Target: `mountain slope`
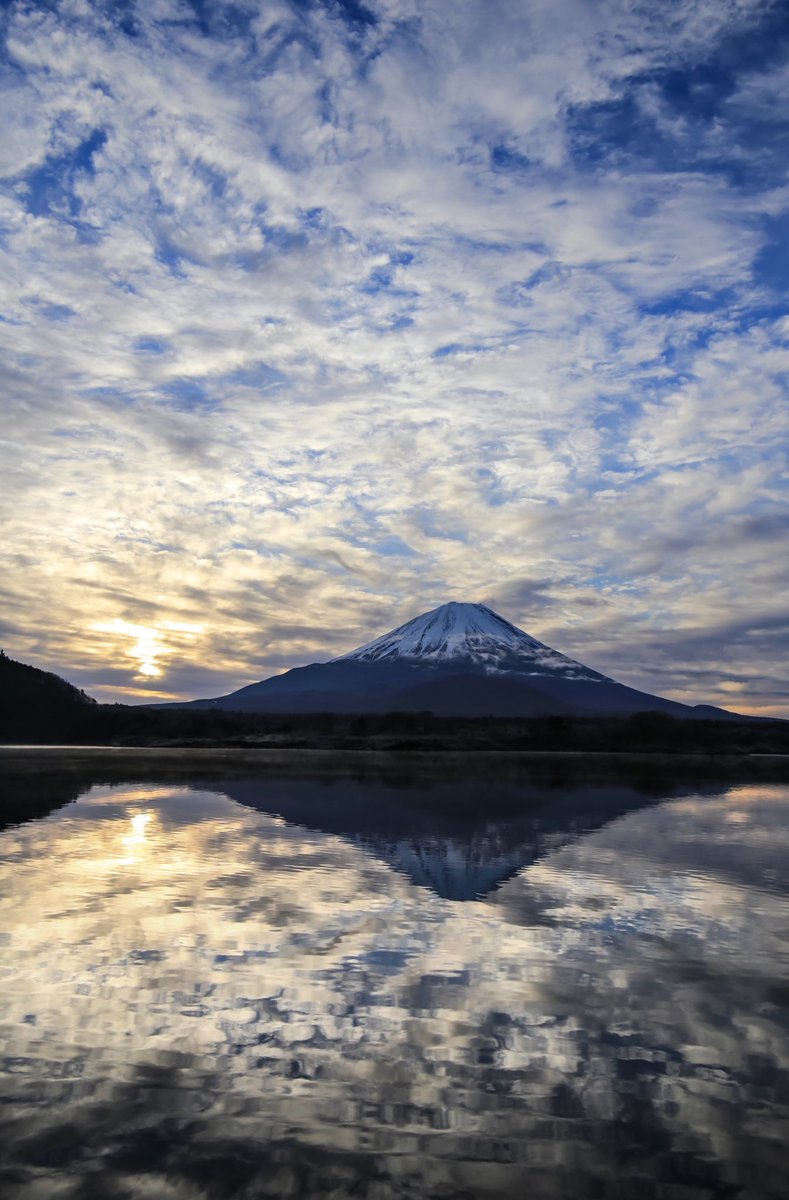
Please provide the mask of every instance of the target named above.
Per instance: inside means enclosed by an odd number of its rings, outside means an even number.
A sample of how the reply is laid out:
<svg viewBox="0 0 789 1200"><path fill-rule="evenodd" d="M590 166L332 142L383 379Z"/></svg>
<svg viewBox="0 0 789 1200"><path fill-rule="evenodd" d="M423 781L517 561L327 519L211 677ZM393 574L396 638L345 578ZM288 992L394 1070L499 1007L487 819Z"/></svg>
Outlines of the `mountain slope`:
<svg viewBox="0 0 789 1200"><path fill-rule="evenodd" d="M451 602L424 614L346 654L325 663L315 663L248 686L226 696L193 702L198 707L264 713L430 711L440 716L524 716L550 714L585 715L659 711L682 717L702 715L689 706L631 689L551 649L483 605ZM730 716L722 710L706 709L704 715Z"/></svg>
<svg viewBox="0 0 789 1200"><path fill-rule="evenodd" d="M68 734L95 705L95 701L57 675L14 660L0 650L0 741L52 740Z"/></svg>

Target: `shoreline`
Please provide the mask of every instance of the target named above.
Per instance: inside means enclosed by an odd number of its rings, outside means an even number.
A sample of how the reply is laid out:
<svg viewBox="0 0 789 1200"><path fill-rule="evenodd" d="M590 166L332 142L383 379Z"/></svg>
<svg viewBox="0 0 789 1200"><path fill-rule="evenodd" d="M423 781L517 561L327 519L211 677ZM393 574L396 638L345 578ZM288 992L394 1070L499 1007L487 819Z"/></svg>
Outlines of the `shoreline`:
<svg viewBox="0 0 789 1200"><path fill-rule="evenodd" d="M191 747L36 745L0 745L0 773L50 772L109 767L116 771L164 771L169 775L198 775L216 772L312 775L416 774L434 776L497 776L503 774L529 774L561 769L593 775L653 771L660 775L763 781L789 782L789 755L763 753L715 754L619 751L553 750L414 750L277 747Z"/></svg>

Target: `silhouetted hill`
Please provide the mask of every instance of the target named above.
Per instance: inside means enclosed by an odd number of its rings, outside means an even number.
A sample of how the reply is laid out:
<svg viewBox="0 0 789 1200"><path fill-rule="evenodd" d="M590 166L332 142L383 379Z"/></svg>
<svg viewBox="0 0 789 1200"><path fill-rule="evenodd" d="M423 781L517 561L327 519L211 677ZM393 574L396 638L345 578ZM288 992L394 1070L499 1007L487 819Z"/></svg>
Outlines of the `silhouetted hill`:
<svg viewBox="0 0 789 1200"><path fill-rule="evenodd" d="M55 741L72 736L84 721L87 710L95 710L98 706L93 699L57 675L14 660L0 650L0 740L7 742L20 741Z"/></svg>

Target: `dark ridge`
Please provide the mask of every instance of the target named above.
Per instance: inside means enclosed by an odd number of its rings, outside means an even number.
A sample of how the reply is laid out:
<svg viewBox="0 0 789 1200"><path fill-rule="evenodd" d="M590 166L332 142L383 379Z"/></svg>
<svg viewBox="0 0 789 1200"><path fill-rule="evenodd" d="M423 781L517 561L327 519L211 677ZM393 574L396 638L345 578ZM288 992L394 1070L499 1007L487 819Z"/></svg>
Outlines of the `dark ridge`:
<svg viewBox="0 0 789 1200"><path fill-rule="evenodd" d="M39 741L68 739L81 727L88 713L95 713L98 706L93 699L57 675L14 660L0 650L0 739L7 742L35 740Z"/></svg>

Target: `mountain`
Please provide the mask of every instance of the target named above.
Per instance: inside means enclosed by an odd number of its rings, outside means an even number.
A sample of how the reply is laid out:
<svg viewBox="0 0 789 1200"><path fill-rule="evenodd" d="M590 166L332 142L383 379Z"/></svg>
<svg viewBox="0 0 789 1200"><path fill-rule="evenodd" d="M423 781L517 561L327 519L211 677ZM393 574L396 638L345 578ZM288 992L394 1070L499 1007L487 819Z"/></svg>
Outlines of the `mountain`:
<svg viewBox="0 0 789 1200"><path fill-rule="evenodd" d="M0 651L0 741L54 740L67 735L84 719L86 713L96 707L96 702L61 677L15 660Z"/></svg>
<svg viewBox="0 0 789 1200"><path fill-rule="evenodd" d="M268 713L340 712L357 714L397 711L430 711L438 715L472 716L593 715L658 711L680 717L725 717L731 714L708 706L694 708L624 686L544 645L482 604L451 602L443 605L338 658L292 670L217 698L191 702L193 707Z"/></svg>

